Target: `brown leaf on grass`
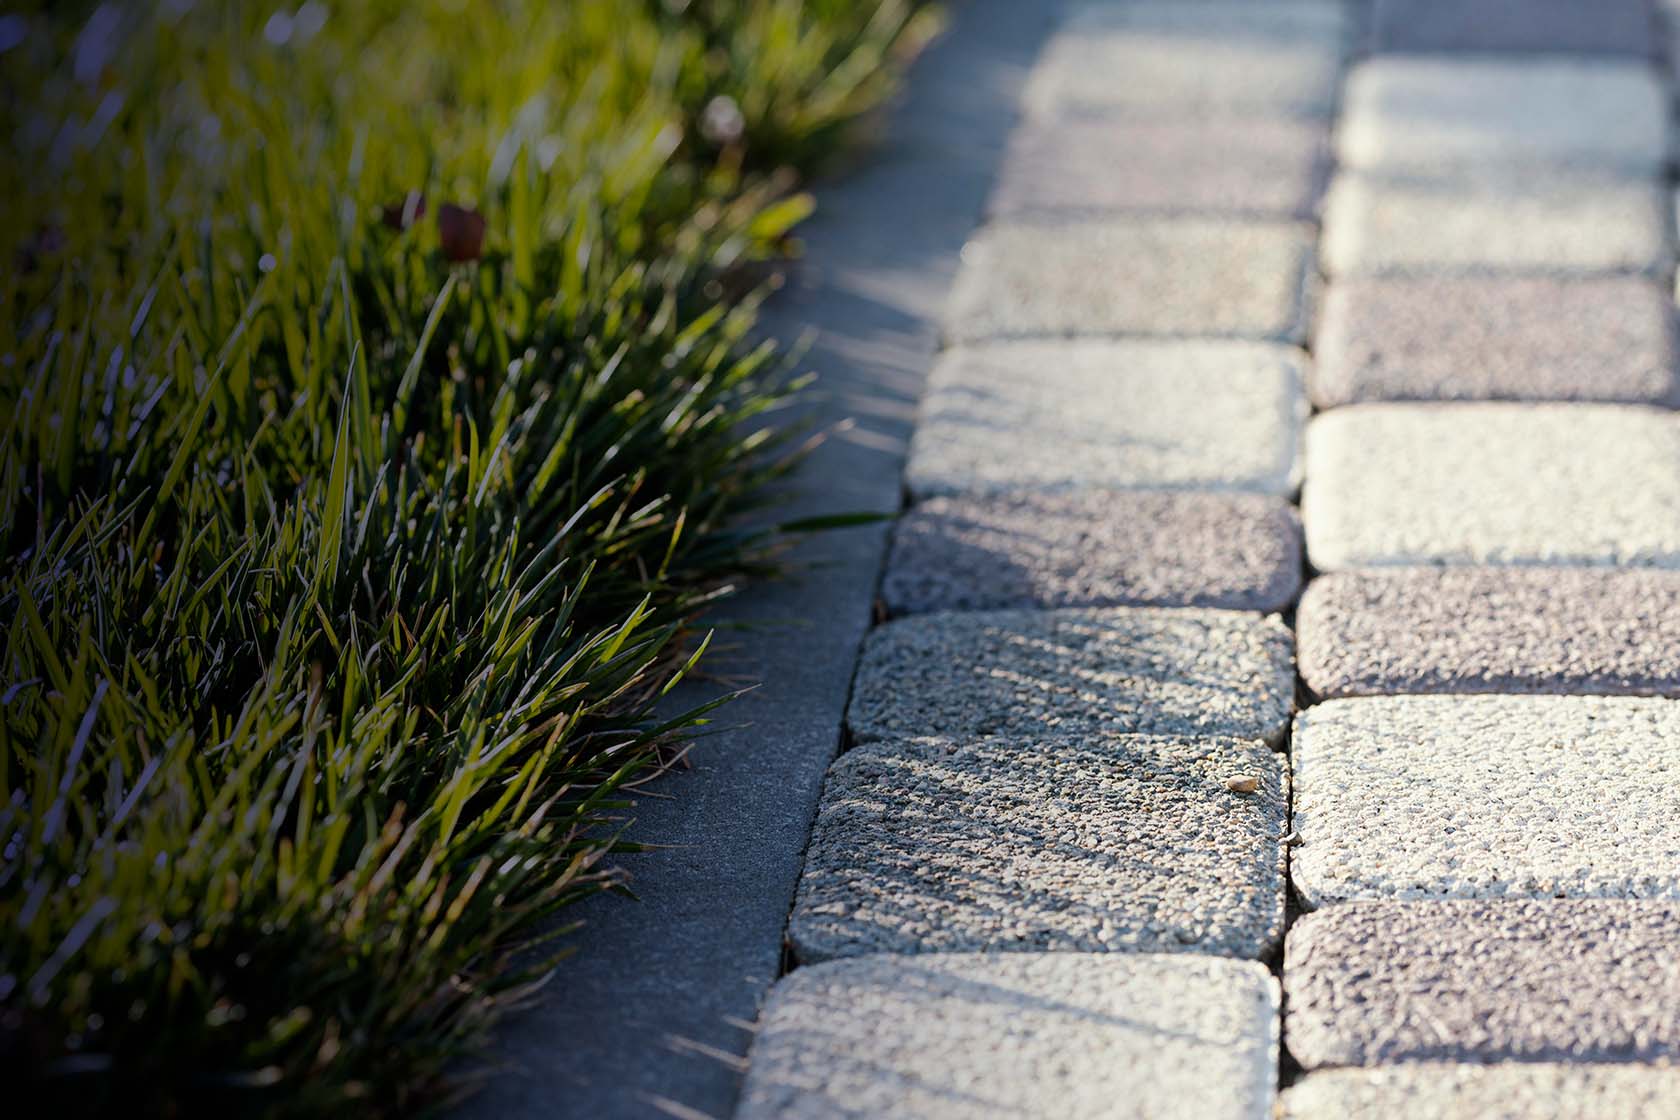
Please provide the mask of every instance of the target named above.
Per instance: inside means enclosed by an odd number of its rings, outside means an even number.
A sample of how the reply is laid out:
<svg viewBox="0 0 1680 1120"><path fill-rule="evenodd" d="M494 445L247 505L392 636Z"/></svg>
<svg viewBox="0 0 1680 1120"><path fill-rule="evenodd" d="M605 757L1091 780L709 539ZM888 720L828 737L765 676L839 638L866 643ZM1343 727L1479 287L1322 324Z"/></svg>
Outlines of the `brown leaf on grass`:
<svg viewBox="0 0 1680 1120"><path fill-rule="evenodd" d="M446 258L456 263L480 259L482 255L486 231L486 220L478 211L451 204L443 204L438 213L438 226L441 245Z"/></svg>

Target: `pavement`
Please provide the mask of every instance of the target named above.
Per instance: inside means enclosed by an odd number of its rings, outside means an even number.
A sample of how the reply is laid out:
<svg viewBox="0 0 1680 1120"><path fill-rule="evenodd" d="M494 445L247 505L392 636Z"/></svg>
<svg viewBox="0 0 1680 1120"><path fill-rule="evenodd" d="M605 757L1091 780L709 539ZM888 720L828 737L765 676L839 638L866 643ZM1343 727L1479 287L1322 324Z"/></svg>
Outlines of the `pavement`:
<svg viewBox="0 0 1680 1120"><path fill-rule="evenodd" d="M511 1071L483 1115L743 1117L1674 1117L1680 1100L1680 377L1675 354L1673 140L1679 0L1066 0L1042 4L958 4L952 37L920 66L882 163L833 193L811 260L845 281L781 303L782 326L814 318L845 390L822 407L858 416L870 436L834 452L810 492L903 511L896 525L817 542L832 565L741 603L748 619L804 618L804 629L759 629L740 645L764 723L730 732L646 814L678 847L637 858L646 903L593 911L559 997L510 1028Z"/></svg>

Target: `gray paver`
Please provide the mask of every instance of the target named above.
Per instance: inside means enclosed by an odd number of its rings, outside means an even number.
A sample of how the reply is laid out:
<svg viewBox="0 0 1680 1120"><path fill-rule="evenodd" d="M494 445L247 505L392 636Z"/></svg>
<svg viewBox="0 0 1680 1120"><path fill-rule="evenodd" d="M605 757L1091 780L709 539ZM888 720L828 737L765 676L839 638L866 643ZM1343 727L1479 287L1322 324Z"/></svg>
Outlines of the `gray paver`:
<svg viewBox="0 0 1680 1120"><path fill-rule="evenodd" d="M737 1120L888 1116L919 1120L991 1117L1053 1118L1115 1114L1174 1120L1266 1120L1275 1096L1278 999L1275 980L1258 964L1195 956L1014 953L868 957L801 968L776 986L764 1011Z"/></svg>
<svg viewBox="0 0 1680 1120"><path fill-rule="evenodd" d="M1309 225L1288 220L1193 217L1127 217L1096 219L1012 218L987 227L967 246L951 298L948 335L959 342L997 338L1087 335L1198 336L1298 341L1303 337L1311 285L1312 235Z"/></svg>
<svg viewBox="0 0 1680 1120"><path fill-rule="evenodd" d="M1423 1062L1371 1070L1325 1070L1308 1076L1280 1095L1279 1120L1384 1120L1404 1116L1450 1120L1666 1120L1680 1114L1680 1069L1614 1064L1503 1063L1492 1065Z"/></svg>
<svg viewBox="0 0 1680 1120"><path fill-rule="evenodd" d="M1302 513L1309 558L1320 571L1359 566L1576 564L1680 567L1680 416L1634 405L1491 404L1373 404L1333 410L1315 417L1308 429Z"/></svg>
<svg viewBox="0 0 1680 1120"><path fill-rule="evenodd" d="M1340 5L1293 3L1140 3L1077 8L1044 52L1029 83L1025 101L1030 112L1049 115L1088 112L1193 115L1276 115L1329 116L1335 104L1348 26Z"/></svg>
<svg viewBox="0 0 1680 1120"><path fill-rule="evenodd" d="M865 642L848 713L848 724L857 740L925 736L949 737L1078 735L1104 731L1177 735L1228 735L1278 740L1288 722L1294 685L1290 632L1275 616L1199 609L1077 608L1051 611L1004 611L916 616L879 626Z"/></svg>
<svg viewBox="0 0 1680 1120"><path fill-rule="evenodd" d="M1483 173L1438 177L1406 177L1347 172L1338 175L1327 192L1321 254L1326 272L1336 275L1431 271L1492 271L1574 273L1659 271L1671 258L1664 191L1653 181L1578 173L1523 176Z"/></svg>
<svg viewBox="0 0 1680 1120"><path fill-rule="evenodd" d="M1370 1066L1413 1061L1672 1061L1680 1056L1680 971L1675 968L1674 941L1680 906L1671 902L1579 900L1369 903L1342 905L1302 917L1287 935L1284 969L1289 1051L1308 1070L1337 1065Z"/></svg>
<svg viewBox="0 0 1680 1120"><path fill-rule="evenodd" d="M1358 170L1443 173L1462 167L1501 166L1544 170L1572 166L1650 176L1660 174L1668 155L1667 92L1647 62L1603 59L1377 57L1358 66L1349 77L1338 141L1340 165Z"/></svg>
<svg viewBox="0 0 1680 1120"><path fill-rule="evenodd" d="M1352 899L1503 898L1680 898L1680 754L1680 699L1545 696L1403 696L1333 700L1301 713L1293 739L1294 826L1302 843L1292 853L1291 878L1304 906L1311 908Z"/></svg>
<svg viewBox="0 0 1680 1120"><path fill-rule="evenodd" d="M932 372L911 448L906 483L916 498L946 494L1086 488L1213 489L1289 494L1296 486L1301 433L1307 409L1300 352L1283 346L1223 341L1083 340L1068 342L1022 342L960 348L944 353Z"/></svg>
<svg viewBox="0 0 1680 1120"><path fill-rule="evenodd" d="M789 926L789 943L805 962L876 952L918 953L1008 950L1199 952L1256 959L1274 946L1282 931L1284 895L1282 837L1288 816L1283 765L1263 741L1102 735L1067 739L905 740L864 744L843 755L830 771ZM1253 792L1233 792L1227 782L1257 779Z"/></svg>
<svg viewBox="0 0 1680 1120"><path fill-rule="evenodd" d="M1308 385L1314 403L1323 408L1380 400L1577 400L1680 405L1680 372L1676 359L1671 298L1658 283L1639 277L1449 276L1352 277L1328 286Z"/></svg>
<svg viewBox="0 0 1680 1120"><path fill-rule="evenodd" d="M1332 573L1314 581L1303 596L1296 619L1300 676L1315 695L1330 697L1415 693L1552 693L1680 696L1680 571L1564 568L1421 568Z"/></svg>
<svg viewBox="0 0 1680 1120"><path fill-rule="evenodd" d="M1373 46L1380 51L1439 52L1540 52L1652 56L1660 43L1649 0L1377 0L1373 12Z"/></svg>
<svg viewBox="0 0 1680 1120"><path fill-rule="evenodd" d="M893 614L1022 607L1108 606L1196 606L1277 612L1292 602L1301 577L1300 524L1292 506L1282 498L1252 494L1099 490L1073 493L1016 493L974 498L934 498L913 508L897 524L882 587L882 597Z"/></svg>
<svg viewBox="0 0 1680 1120"><path fill-rule="evenodd" d="M1051 211L1137 211L1263 214L1304 218L1313 216L1328 173L1329 155L1323 123L1290 119L1169 118L1165 119L1058 119L1025 121L1014 134L990 208L995 213Z"/></svg>

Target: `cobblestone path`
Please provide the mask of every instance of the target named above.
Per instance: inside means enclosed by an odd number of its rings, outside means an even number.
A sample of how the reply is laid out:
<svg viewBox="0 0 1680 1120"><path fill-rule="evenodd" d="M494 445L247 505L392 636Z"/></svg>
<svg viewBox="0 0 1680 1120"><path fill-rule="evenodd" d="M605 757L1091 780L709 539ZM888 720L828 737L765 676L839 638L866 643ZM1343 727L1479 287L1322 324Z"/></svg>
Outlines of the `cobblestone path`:
<svg viewBox="0 0 1680 1120"><path fill-rule="evenodd" d="M985 221L967 248L907 465L907 497L847 714L851 745L830 771L789 925L790 969L764 1007L737 1116L747 1120L795 1116L1680 1117L1680 991L1680 412L1674 329L1670 14L1650 0L1093 0L1072 4L1039 60Z"/></svg>

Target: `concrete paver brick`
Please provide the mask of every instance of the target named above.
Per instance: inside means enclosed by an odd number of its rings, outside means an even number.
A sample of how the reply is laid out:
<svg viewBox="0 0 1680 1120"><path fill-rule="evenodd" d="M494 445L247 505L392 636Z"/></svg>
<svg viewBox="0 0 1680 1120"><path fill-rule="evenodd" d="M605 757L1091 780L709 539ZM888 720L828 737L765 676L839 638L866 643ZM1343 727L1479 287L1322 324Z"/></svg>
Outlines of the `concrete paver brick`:
<svg viewBox="0 0 1680 1120"><path fill-rule="evenodd" d="M1280 1095L1280 1120L1387 1120L1399 1116L1429 1117L1433 1120L1488 1120L1495 1117L1529 1120L1666 1120L1680 1114L1680 1069L1630 1065L1515 1062L1490 1065L1421 1062L1370 1070L1325 1070L1306 1077Z"/></svg>
<svg viewBox="0 0 1680 1120"><path fill-rule="evenodd" d="M1541 52L1553 54L1591 54L1649 57L1658 52L1660 40L1649 0L1376 0L1373 10L1373 47L1378 51L1413 52Z"/></svg>

